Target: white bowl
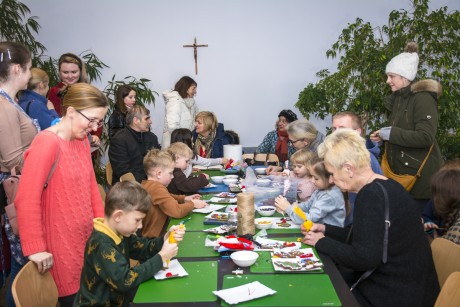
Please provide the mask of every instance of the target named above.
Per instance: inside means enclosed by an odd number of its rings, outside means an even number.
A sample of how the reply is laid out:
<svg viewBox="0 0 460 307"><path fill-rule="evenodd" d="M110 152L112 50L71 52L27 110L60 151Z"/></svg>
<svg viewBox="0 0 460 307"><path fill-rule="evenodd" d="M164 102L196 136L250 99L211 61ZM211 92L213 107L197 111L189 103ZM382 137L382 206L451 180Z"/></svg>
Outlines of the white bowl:
<svg viewBox="0 0 460 307"><path fill-rule="evenodd" d="M255 224L256 228L261 229L268 229L272 227L272 221L266 218L258 218L256 219L255 220Z"/></svg>
<svg viewBox="0 0 460 307"><path fill-rule="evenodd" d="M265 175L266 173L266 168L264 167L260 167L262 168L255 168L254 170L256 174L261 175Z"/></svg>
<svg viewBox="0 0 460 307"><path fill-rule="evenodd" d="M214 176L212 177L211 178L211 179L214 183L219 184L223 182L224 176Z"/></svg>
<svg viewBox="0 0 460 307"><path fill-rule="evenodd" d="M259 257L258 253L251 251L238 251L233 253L232 253L230 257L237 266L242 267L248 267L254 264L258 258Z"/></svg>
<svg viewBox="0 0 460 307"><path fill-rule="evenodd" d="M256 181L256 185L263 187L266 187L271 185L271 180L269 179L263 178L261 179L257 179Z"/></svg>
<svg viewBox="0 0 460 307"><path fill-rule="evenodd" d="M222 177L225 179L238 179L238 175L226 175Z"/></svg>
<svg viewBox="0 0 460 307"><path fill-rule="evenodd" d="M239 179L233 178L224 178L223 181L224 184L228 186L228 185L232 184L236 184L238 180Z"/></svg>
<svg viewBox="0 0 460 307"><path fill-rule="evenodd" d="M260 206L256 208L258 212L261 216L271 216L276 212L276 208L272 206Z"/></svg>

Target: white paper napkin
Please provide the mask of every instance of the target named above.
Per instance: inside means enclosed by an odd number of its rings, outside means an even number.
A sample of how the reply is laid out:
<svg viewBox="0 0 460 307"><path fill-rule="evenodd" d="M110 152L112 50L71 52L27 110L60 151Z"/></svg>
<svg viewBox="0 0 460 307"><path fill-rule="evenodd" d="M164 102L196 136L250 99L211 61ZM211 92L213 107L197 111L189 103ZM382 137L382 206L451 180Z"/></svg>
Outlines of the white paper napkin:
<svg viewBox="0 0 460 307"><path fill-rule="evenodd" d="M213 291L214 294L218 296L222 299L229 304L236 304L247 301L255 299L269 295L273 295L277 292L271 289L257 281L243 285L236 287L223 290Z"/></svg>
<svg viewBox="0 0 460 307"><path fill-rule="evenodd" d="M235 203L237 202L237 198L226 198L216 197L212 197L210 200L210 202L217 203Z"/></svg>
<svg viewBox="0 0 460 307"><path fill-rule="evenodd" d="M191 210L196 213L210 213L214 211L216 211L221 209L226 206L225 205L221 205L211 204L207 206L202 208L196 209Z"/></svg>
<svg viewBox="0 0 460 307"><path fill-rule="evenodd" d="M176 277L179 277L188 276L188 274L182 266L177 259L170 260L169 267L166 269L161 270L154 275L154 278L157 280L168 279ZM165 276L169 273L170 273L174 276L169 277Z"/></svg>

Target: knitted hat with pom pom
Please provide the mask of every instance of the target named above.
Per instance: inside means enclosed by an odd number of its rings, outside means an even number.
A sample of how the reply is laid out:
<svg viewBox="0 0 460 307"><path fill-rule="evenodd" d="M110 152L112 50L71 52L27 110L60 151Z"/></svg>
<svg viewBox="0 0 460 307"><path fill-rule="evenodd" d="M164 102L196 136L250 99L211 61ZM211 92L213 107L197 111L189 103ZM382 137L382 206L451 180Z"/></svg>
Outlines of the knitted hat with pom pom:
<svg viewBox="0 0 460 307"><path fill-rule="evenodd" d="M386 73L392 73L397 74L409 80L409 81L413 81L417 73L419 60L418 53L417 55L418 49L418 45L414 42L409 42L406 47L404 52L396 56L387 64L386 69Z"/></svg>

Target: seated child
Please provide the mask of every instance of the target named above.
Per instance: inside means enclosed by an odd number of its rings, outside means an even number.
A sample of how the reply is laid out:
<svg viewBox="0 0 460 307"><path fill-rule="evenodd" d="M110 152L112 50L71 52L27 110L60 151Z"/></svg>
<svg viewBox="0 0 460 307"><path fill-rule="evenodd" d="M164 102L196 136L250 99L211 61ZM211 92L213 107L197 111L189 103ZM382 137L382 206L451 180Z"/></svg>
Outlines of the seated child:
<svg viewBox="0 0 460 307"><path fill-rule="evenodd" d="M193 165L208 166L212 166L222 164L226 165L228 162L228 158L204 158L193 153L193 157L191 158L186 170L183 171L188 178L191 174L193 169ZM176 142L180 142L185 144L193 151L193 137L192 132L188 129L184 128L180 128L174 130L171 135L171 144Z"/></svg>
<svg viewBox="0 0 460 307"><path fill-rule="evenodd" d="M171 155L174 159L175 163L173 174L174 177L168 187L168 192L175 194L183 194L188 195L196 193L200 189L208 185L209 183L208 178L210 177L206 174L201 174L194 176L186 177L183 171L186 170L191 158L193 157L193 152L186 144L177 142L170 145L167 150Z"/></svg>
<svg viewBox="0 0 460 307"><path fill-rule="evenodd" d="M314 153L307 149L304 149L297 151L291 156L290 160L292 167L292 171L290 172L290 176L295 178L299 178L297 187L298 191L297 195L298 201L303 202L307 201L311 196L316 189L317 189L311 180L311 176L308 170L310 160L314 157Z"/></svg>
<svg viewBox="0 0 460 307"><path fill-rule="evenodd" d="M80 289L75 298L74 306L129 306L130 292L138 287L140 283L152 278L157 272L163 268L163 263L177 255L178 249L177 243L169 243L170 232L174 231L173 235L177 242L182 241L186 229L174 225L164 237L149 239L136 236L136 231L142 227L142 220L152 205L150 197L138 182L124 181L118 183L111 188L107 195L105 205L105 218L94 218L94 229L86 245L84 253L84 262L80 282ZM138 266L130 267L130 258L142 261Z"/></svg>
<svg viewBox="0 0 460 307"><path fill-rule="evenodd" d="M312 181L317 189L313 193L308 201L298 204L299 207L305 212L308 219L315 223L327 224L336 226L343 227L346 213L345 204L342 192L339 188L329 182L329 174L326 170L323 161L315 153L309 163L308 170L312 177ZM303 220L294 212L293 208L286 199L286 198L280 195L275 200L275 206L281 210L287 213L290 218L297 224L302 224Z"/></svg>
<svg viewBox="0 0 460 307"><path fill-rule="evenodd" d="M151 195L151 208L144 219L143 222L142 236L147 237L156 237L163 233L167 224L168 217L179 218L185 217L195 208L201 208L209 205L200 199L200 195L196 194L190 196L170 194L167 189L168 184L172 181L172 174L175 163L172 157L168 152L155 149L148 152L144 158L144 169L147 175L147 180L142 180L142 185L146 191Z"/></svg>
<svg viewBox="0 0 460 307"><path fill-rule="evenodd" d="M442 237L455 243L460 245L460 190L458 187L458 183L460 180L460 169L456 168L442 167L439 171L435 173L431 179L431 187L433 206L435 214L442 222L438 225L433 222L427 228L427 223L425 220L425 230L434 229L438 231L433 232L433 238L442 235Z"/></svg>

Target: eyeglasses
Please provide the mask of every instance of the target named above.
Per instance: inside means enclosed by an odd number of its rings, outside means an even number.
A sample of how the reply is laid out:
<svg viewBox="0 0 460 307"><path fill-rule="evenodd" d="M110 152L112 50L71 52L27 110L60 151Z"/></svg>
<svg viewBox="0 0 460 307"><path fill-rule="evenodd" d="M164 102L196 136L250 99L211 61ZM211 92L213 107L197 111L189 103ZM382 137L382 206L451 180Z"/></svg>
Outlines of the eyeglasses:
<svg viewBox="0 0 460 307"><path fill-rule="evenodd" d="M103 120L98 121L97 119L91 119L86 116L81 112L80 111L75 109L76 113L77 112L89 121L88 126L89 127L95 127L99 128L103 126Z"/></svg>
<svg viewBox="0 0 460 307"><path fill-rule="evenodd" d="M300 140L294 140L296 141L289 139L288 142L289 144L293 145L298 142L302 140L298 139Z"/></svg>

